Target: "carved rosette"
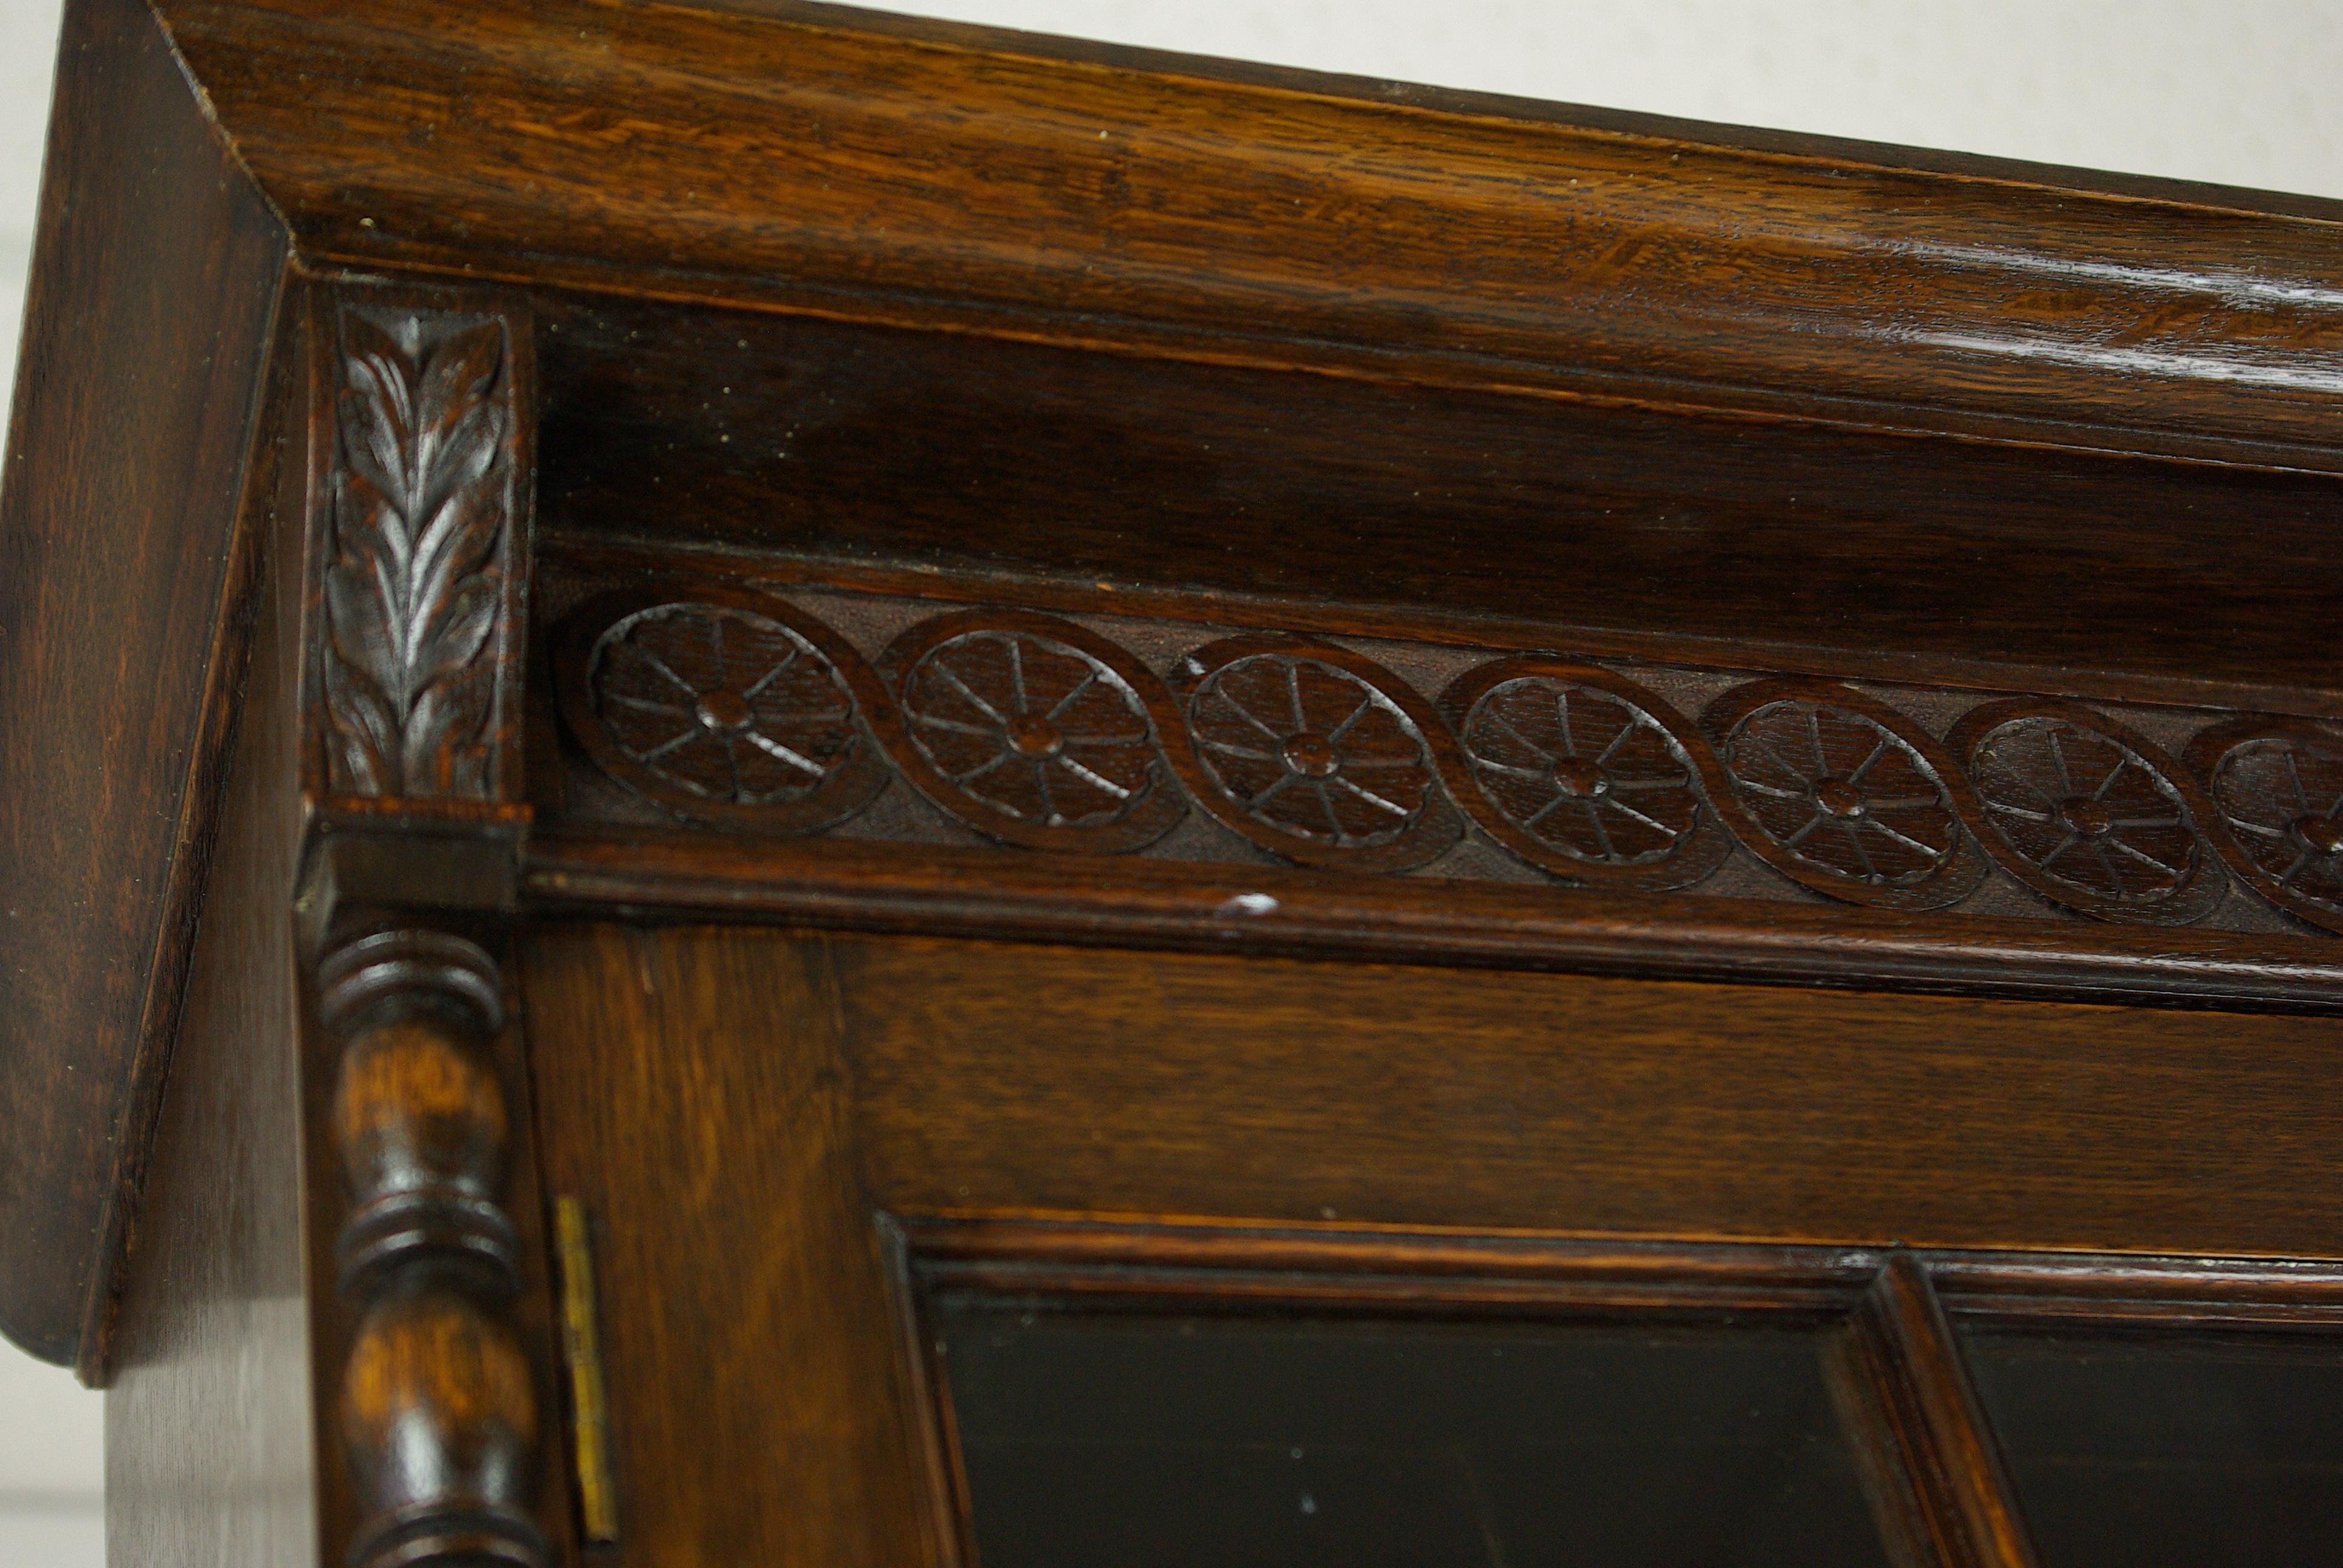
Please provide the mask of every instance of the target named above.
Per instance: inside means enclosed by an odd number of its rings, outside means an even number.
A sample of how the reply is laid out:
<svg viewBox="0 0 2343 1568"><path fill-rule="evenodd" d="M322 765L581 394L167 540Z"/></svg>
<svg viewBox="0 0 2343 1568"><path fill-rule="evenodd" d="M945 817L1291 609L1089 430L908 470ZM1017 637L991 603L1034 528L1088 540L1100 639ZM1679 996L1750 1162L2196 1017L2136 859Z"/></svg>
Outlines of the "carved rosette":
<svg viewBox="0 0 2343 1568"><path fill-rule="evenodd" d="M371 934L337 949L320 969L319 1020L341 1050L333 1129L351 1204L337 1240L342 1290L359 1309L343 1379L339 1429L364 1512L347 1554L352 1568L473 1564L545 1568L549 1550L529 1508L538 1432L536 1376L506 1317L520 1278L514 1224L500 1205L508 1143L508 1110L489 1045L502 1023L501 983L495 962L476 944L442 931L399 930Z"/></svg>
<svg viewBox="0 0 2343 1568"><path fill-rule="evenodd" d="M2206 914L2225 892L2220 873L2197 826L2201 812L2185 779L2152 743L2089 708L2051 699L2019 699L1984 705L1966 715L1946 738L1973 784L1972 823L1998 863L2038 893L2082 914L2161 923L2186 923Z"/></svg>
<svg viewBox="0 0 2343 1568"><path fill-rule="evenodd" d="M906 777L938 808L979 832L1028 847L1115 853L1139 849L1161 837L1185 815L1185 802L1161 750L1157 716L1172 709L1159 679L1121 649L1070 622L1010 610L949 615L912 628L890 646L879 663L897 699L902 739L899 756Z"/></svg>
<svg viewBox="0 0 2343 1568"><path fill-rule="evenodd" d="M336 312L334 434L323 560L320 737L327 788L341 796L498 800L516 792L505 760L517 703L520 552L516 396L509 326L498 317L349 304Z"/></svg>
<svg viewBox="0 0 2343 1568"><path fill-rule="evenodd" d="M2217 859L2281 910L2343 932L2343 736L2298 720L2247 719L2205 729L2188 753L2202 785L2103 713L2047 699L2015 699L1977 708L1943 742L1871 694L1814 678L1757 679L1725 692L1691 726L1655 693L1609 670L1544 655L1500 658L1456 675L1434 707L1380 664L1341 646L1266 632L1216 641L1177 660L1168 682L1113 639L1061 618L973 608L917 622L870 664L818 618L781 599L699 583L669 591L609 596L569 619L554 670L568 729L604 771L680 819L763 833L817 833L849 819L898 775L950 819L1007 844L1084 852L1130 853L1160 841L1194 805L1257 847L1304 865L1402 873L1436 861L1473 825L1520 861L1569 883L1660 892L1700 884L1743 848L1805 888L1846 901L1911 910L1947 908L1974 891L1993 865L2066 908L2107 919L2182 923L2209 914L2227 889Z"/></svg>
<svg viewBox="0 0 2343 1568"><path fill-rule="evenodd" d="M700 588L689 598L646 594L599 600L570 618L556 670L559 699L571 731L606 772L653 804L684 819L779 834L812 832L850 819L886 787L889 768L868 733L870 696L876 684L857 653L817 620L760 596Z"/></svg>
<svg viewBox="0 0 2343 1568"><path fill-rule="evenodd" d="M2215 726L2192 740L2186 759L2204 786L2220 851L2241 878L2280 909L2324 930L2343 933L2343 737L2327 728L2303 721L2247 719Z"/></svg>
<svg viewBox="0 0 2343 1568"><path fill-rule="evenodd" d="M1707 800L1706 747L1661 699L1604 671L1544 658L1503 659L1463 674L1443 692L1440 706L1457 739L1468 777L1453 792L1482 829L1525 860L1573 880L1657 891L1688 886L1712 874L1731 852L1732 840Z"/></svg>
<svg viewBox="0 0 2343 1568"><path fill-rule="evenodd" d="M1192 792L1217 819L1263 849L1302 863L1396 870L1426 863L1447 850L1462 834L1463 821L1441 788L1438 747L1446 738L1435 715L1408 687L1373 661L1340 647L1260 634L1213 643L1182 660L1176 684L1189 743L1182 757Z"/></svg>
<svg viewBox="0 0 2343 1568"><path fill-rule="evenodd" d="M1781 678L1738 688L1715 701L1702 719L1730 789L1724 805L1744 842L1775 869L1815 890L1851 901L1909 910L1936 909L1966 896L1984 876L1986 865L1960 824L1957 777L1936 753L1932 740L1891 709L1851 689L1823 681Z"/></svg>

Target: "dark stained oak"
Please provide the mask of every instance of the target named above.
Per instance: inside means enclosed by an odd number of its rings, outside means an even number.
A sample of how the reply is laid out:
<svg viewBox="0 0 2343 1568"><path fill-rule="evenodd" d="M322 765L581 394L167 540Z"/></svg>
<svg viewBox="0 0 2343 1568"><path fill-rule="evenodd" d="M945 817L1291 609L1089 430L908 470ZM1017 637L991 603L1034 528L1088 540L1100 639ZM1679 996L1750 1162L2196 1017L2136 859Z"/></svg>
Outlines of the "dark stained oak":
<svg viewBox="0 0 2343 1568"><path fill-rule="evenodd" d="M177 1004L246 588L228 519L278 273L295 265L335 316L310 412L312 502L355 528L313 534L312 890L407 905L519 908L518 735L558 761L542 683L519 689L520 626L655 566L721 558L735 580L861 586L1081 616L1127 610L1233 631L1368 638L2187 706L2318 723L2343 712L2327 638L2343 357L2336 205L1363 83L799 5L80 0L75 9L20 408L6 468L10 642L0 652L0 775L13 799L91 801L89 811L11 810L0 868L35 956L5 983L25 1048L0 1060L25 1121L0 1196L25 1211L0 1322L45 1353L103 1364L96 1343ZM2261 891L2243 940L1931 931L1765 920L1689 921L1652 969L2317 1008L2318 969L2285 935L2333 901L2233 843L2267 790L2217 829L2223 862L2167 912L2193 917L2227 878ZM416 527L440 481L467 499L466 556L495 535L494 768L469 738L484 686L439 685L467 735L391 735L407 719L365 692L418 674L361 648L369 526ZM1178 921L1180 943L1330 949L1346 922L1377 957L1611 966L1537 907L1463 892L1454 919L1412 891L1242 933ZM799 890L726 879L729 906L915 930L930 911L957 930L988 871L941 856L870 863L858 849L819 859ZM425 417L463 460L367 497L343 437L406 438L385 411L485 354L495 319L508 362ZM1156 895L1004 870L1021 910L1001 932L1124 940ZM571 583L539 595L518 558L536 492ZM459 594L442 630L486 625ZM395 367L369 401L357 366ZM406 339L394 317L449 313ZM1452 823L1393 851L1428 856Z"/></svg>
<svg viewBox="0 0 2343 1568"><path fill-rule="evenodd" d="M294 788L302 551L298 443L276 422L258 467L290 485L256 497L248 521L257 592L247 656L237 659L247 699L224 770L214 876L196 930L187 994L135 1225L136 1268L126 1271L109 1324L85 1341L85 1378L106 1383L107 1533L110 1562L170 1568L236 1568L317 1563L319 1463L312 1422L299 1127L302 1080L293 896L297 874L300 802Z"/></svg>
<svg viewBox="0 0 2343 1568"><path fill-rule="evenodd" d="M355 933L325 954L317 970L320 1043L336 1055L329 1141L339 1160L346 1206L333 1247L348 1347L332 1413L357 1507L346 1553L354 1568L403 1568L413 1562L480 1562L517 1568L546 1568L553 1558L534 1513L546 1382L508 1309L535 1274L513 1214L507 1171L527 1163L528 1106L511 1101L497 1058L505 1019L505 975L488 950L450 930L395 923ZM312 1214L332 1209L313 1191Z"/></svg>
<svg viewBox="0 0 2343 1568"><path fill-rule="evenodd" d="M704 303L757 300L798 310L1350 375L1693 404L2083 445L2170 447L2331 467L2339 329L2331 206L2183 187L2120 196L2066 187L2057 170L1977 162L1955 174L1904 166L1885 148L1738 149L1633 119L1580 127L1493 101L1396 103L1300 73L1266 82L1176 62L1060 58L1033 37L965 30L943 38L864 29L840 10L542 4L508 7L374 0L172 0L161 9L239 149L310 254L367 269L400 266L574 283Z"/></svg>
<svg viewBox="0 0 2343 1568"><path fill-rule="evenodd" d="M2037 920L1844 911L1780 902L1370 877L1264 866L1118 861L1104 869L1091 857L835 839L779 842L581 825L539 832L529 845L525 885L534 905L548 912L642 912L894 933L947 933L998 939L1372 960L1375 962L1621 974L1807 986L2019 996L2129 1005L2332 1013L2343 1007L2343 971L2325 941L2307 937L2088 926Z"/></svg>
<svg viewBox="0 0 2343 1568"><path fill-rule="evenodd" d="M170 1050L240 665L234 643L248 609L250 543L236 529L287 240L216 135L148 8L134 0L79 0L68 12L0 505L0 1101L8 1110L7 1156L0 1161L0 1328L48 1359L73 1360L106 1289L121 1204L132 1201L162 1065Z"/></svg>
<svg viewBox="0 0 2343 1568"><path fill-rule="evenodd" d="M832 938L870 1183L880 1204L916 1215L1100 1214L1947 1247L2319 1257L2333 1251L2343 1185L2320 1176L2318 1151L2336 1131L2328 1081L2343 1046L2334 1020L1521 974L1501 976L1262 959L1103 952L980 942ZM763 937L778 964L787 939Z"/></svg>
<svg viewBox="0 0 2343 1568"><path fill-rule="evenodd" d="M1901 1568L2034 1568L2029 1521L1951 1331L2342 1334L2343 695L2331 621L2343 588L2343 206L1232 65L773 0L71 0L24 362L0 508L0 1332L107 1386L114 1554L176 1568L968 1567L984 1513L950 1324L1044 1315L1423 1334L1805 1335L1800 1442L1841 1445L1833 1493Z"/></svg>
<svg viewBox="0 0 2343 1568"><path fill-rule="evenodd" d="M907 1363L900 1352L887 1251L861 1181L849 1079L839 1055L837 997L822 945L754 933L633 931L614 925L547 924L527 941L520 962L540 1094L548 1191L578 1199L594 1221L614 1462L627 1562L676 1568L727 1568L744 1561L899 1568L942 1562Z"/></svg>
<svg viewBox="0 0 2343 1568"><path fill-rule="evenodd" d="M1910 1253L1898 1252L1882 1265L1855 1316L1856 1357L1867 1365L1883 1412L1928 1504L1927 1512L1944 1553L1951 1560L2008 1568L2036 1568L2040 1561L1969 1378L1954 1330L1933 1290L1927 1266Z"/></svg>
<svg viewBox="0 0 2343 1568"><path fill-rule="evenodd" d="M589 560L622 547L711 547L710 568L821 583L892 575L891 590L1321 634L1363 633L1809 673L2319 712L2343 711L2336 662L2314 628L2343 588L2328 540L2343 518L2343 487L2330 477L1908 436L1194 364L738 311L696 313L588 296L554 296L541 311L544 416L540 512L550 540Z"/></svg>
<svg viewBox="0 0 2343 1568"><path fill-rule="evenodd" d="M518 691L529 564L529 492L536 425L531 325L527 316L447 307L450 301L395 290L356 290L332 297L314 327L319 407L312 407L311 447L319 554L317 747L311 787L330 796L415 802L505 802L518 796Z"/></svg>
<svg viewBox="0 0 2343 1568"><path fill-rule="evenodd" d="M1009 849L1112 859L1074 879L1085 901L1117 899L1144 861L1302 866L1360 878L1415 877L1521 890L1521 909L1562 916L1577 890L1609 887L1921 914L2206 927L2284 940L2343 918L2343 731L2265 716L1971 695L1956 689L1797 680L1646 663L1604 668L1416 642L1317 639L1136 618L1078 621L992 604L940 614L922 598L800 591L669 571L569 609L545 647L565 748L537 794L552 828L598 834L667 824L757 840L826 835L944 847L986 839ZM2220 863L2242 839L2257 848L2234 882ZM1267 886L1240 899L1234 912L1274 913ZM2152 724L2187 767L2132 726Z"/></svg>

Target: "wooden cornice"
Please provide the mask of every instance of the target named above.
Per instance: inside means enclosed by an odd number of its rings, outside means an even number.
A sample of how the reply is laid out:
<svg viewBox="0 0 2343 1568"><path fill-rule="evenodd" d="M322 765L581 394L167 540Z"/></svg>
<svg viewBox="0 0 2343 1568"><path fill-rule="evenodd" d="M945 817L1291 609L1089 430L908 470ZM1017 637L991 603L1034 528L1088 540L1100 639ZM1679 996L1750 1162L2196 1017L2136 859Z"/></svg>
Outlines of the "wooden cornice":
<svg viewBox="0 0 2343 1568"><path fill-rule="evenodd" d="M1699 638L1703 662L1770 636L1825 673L1896 675L1916 658L1956 685L2073 663L2067 695L2165 693L2318 718L2333 711L2324 577L2298 568L2326 529L2343 459L2343 205L1674 122L1192 59L777 0L69 0L27 327L0 500L0 1332L95 1378L199 933L221 798L265 785L302 810L290 693L314 455L305 308L333 290L513 285L480 308L564 322L565 451L652 440L687 462L732 434L598 425L602 353L687 384L697 367L596 336L650 316L648 336L714 345L761 376L738 407L769 437L804 337L883 326L939 407L994 384L1028 439L1002 466L1082 447L1089 425L1031 444L1075 361L1105 402L1142 377L1182 428L1192 499L1304 456L1322 535L1270 519L1233 544L1209 518L1111 513L1082 541L1053 514L999 528L950 508L769 511L786 534L699 541L930 568L935 559L1153 591L1252 627L1310 560L1352 558L1362 518L1413 547L1353 574L1345 602L1391 622L1421 609L1463 643L1541 648L1558 624L1617 632L1578 651L1639 653L1658 632ZM2135 961L2212 1005L2324 1006L2333 966L2218 934L2187 948L2059 935L2026 962L2043 987L2126 987ZM1683 569L1671 528L1697 512L1704 561L1775 561L1705 624L1557 562L1574 541L1557 527L1527 565L1499 550L1574 463L1578 537L1644 588ZM682 907L802 910L675 866L664 880L621 878L576 840L516 872L534 907L624 905L646 888ZM1677 424L1726 457L1694 494L1647 496L1622 477L1684 465ZM991 872L943 868L904 884L894 906L957 917ZM1871 982L1953 984L1926 934L1869 954ZM2089 570L2109 578L2124 641L2097 665L2082 656L2115 610L2063 615L2065 585ZM1584 966L1642 943L1559 920L1537 961ZM1513 894L1482 896L1476 962L1522 963ZM1841 613L1884 554L1926 568L1857 618ZM1631 490L1667 528L1605 543L1594 518ZM1360 456L1295 434L1388 417L1387 447ZM1290 447L1209 456L1230 420L1280 430ZM1443 454L1423 492L1387 496L1409 446ZM2025 579L2005 604L1944 587L1974 569ZM1898 484L1950 499L1878 535ZM1847 646L1916 618L1932 631L1853 664ZM1016 491L986 468L960 476L969 508ZM1108 912L1134 940L1152 930L1143 900ZM1161 897L1185 910L1204 883L1171 872ZM1316 910L1327 931L1352 919L1346 893ZM572 472L567 526L595 525ZM1019 603L1079 613L1031 584Z"/></svg>
<svg viewBox="0 0 2343 1568"><path fill-rule="evenodd" d="M2037 442L2328 468L2343 466L2343 205L1709 127L1244 67L769 0L699 6L601 0L451 4L396 0L156 0L222 128L313 266L438 271L992 333L1138 352L1548 394L1600 397Z"/></svg>

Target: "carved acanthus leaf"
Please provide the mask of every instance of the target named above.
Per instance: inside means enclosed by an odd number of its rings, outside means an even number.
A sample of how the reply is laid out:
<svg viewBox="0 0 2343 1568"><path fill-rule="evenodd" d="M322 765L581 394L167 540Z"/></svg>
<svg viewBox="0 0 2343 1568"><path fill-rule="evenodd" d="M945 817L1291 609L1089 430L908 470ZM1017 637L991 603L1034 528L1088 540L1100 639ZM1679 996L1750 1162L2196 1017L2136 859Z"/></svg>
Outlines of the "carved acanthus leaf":
<svg viewBox="0 0 2343 1568"><path fill-rule="evenodd" d="M495 794L499 633L511 531L511 435L505 327L499 320L351 309L341 314L337 455L324 596L327 633L323 668L330 779L336 791L372 796L488 798Z"/></svg>

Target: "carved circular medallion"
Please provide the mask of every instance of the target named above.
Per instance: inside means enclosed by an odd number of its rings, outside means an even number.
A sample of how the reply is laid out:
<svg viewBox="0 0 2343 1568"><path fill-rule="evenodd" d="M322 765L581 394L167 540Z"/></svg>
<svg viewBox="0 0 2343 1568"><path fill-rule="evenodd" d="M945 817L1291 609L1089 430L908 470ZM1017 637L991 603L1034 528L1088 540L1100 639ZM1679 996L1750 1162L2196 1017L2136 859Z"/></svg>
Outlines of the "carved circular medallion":
<svg viewBox="0 0 2343 1568"><path fill-rule="evenodd" d="M1330 645L1266 634L1232 638L1202 648L1182 660L1174 678L1189 743L1181 759L1192 790L1216 818L1262 848L1298 862L1396 871L1426 863L1446 850L1463 833L1463 819L1442 790L1435 748L1444 738L1437 719L1405 685L1370 659Z"/></svg>
<svg viewBox="0 0 2343 1568"><path fill-rule="evenodd" d="M1731 852L1731 839L1707 801L1706 748L1681 718L1654 695L1604 671L1537 657L1506 658L1463 674L1445 690L1439 704L1458 739L1466 775L1453 789L1459 802L1489 836L1535 866L1572 879L1655 891L1687 886L1711 874Z"/></svg>
<svg viewBox="0 0 2343 1568"><path fill-rule="evenodd" d="M2328 729L2302 720L2246 719L2215 726L2195 738L2186 757L2209 799L2215 841L2238 876L2278 907L2312 924L2343 934L2343 737Z"/></svg>
<svg viewBox="0 0 2343 1568"><path fill-rule="evenodd" d="M1843 686L1818 680L1775 679L1738 688L1718 699L1703 716L1703 728L1715 749L1727 786L1716 803L1752 850L1785 875L1836 899L1905 910L1937 909L1967 895L1984 876L1986 863L1961 825L1957 798L1965 791L1927 736L1886 705Z"/></svg>
<svg viewBox="0 0 2343 1568"><path fill-rule="evenodd" d="M1133 850L1157 839L1185 814L1185 803L1158 742L1157 715L1172 706L1158 679L1121 649L1077 625L1048 617L1005 609L953 613L916 626L900 636L879 660L903 718L897 760L920 791L947 814L996 839L1030 847L1108 853Z"/></svg>
<svg viewBox="0 0 2343 1568"><path fill-rule="evenodd" d="M2153 744L2091 709L2053 699L2019 699L1985 704L1964 717L1947 737L1975 790L1970 819L1978 838L2000 864L2043 896L2081 913L2109 919L2185 924L2208 911L2223 894L2224 881L2196 825L2201 813L2193 789Z"/></svg>
<svg viewBox="0 0 2343 1568"><path fill-rule="evenodd" d="M572 734L601 770L663 809L689 821L763 833L799 834L830 827L863 808L888 782L887 762L866 732L875 686L855 652L828 628L789 606L753 595L696 584L687 597L616 596L592 603L569 619L556 673L562 711Z"/></svg>

